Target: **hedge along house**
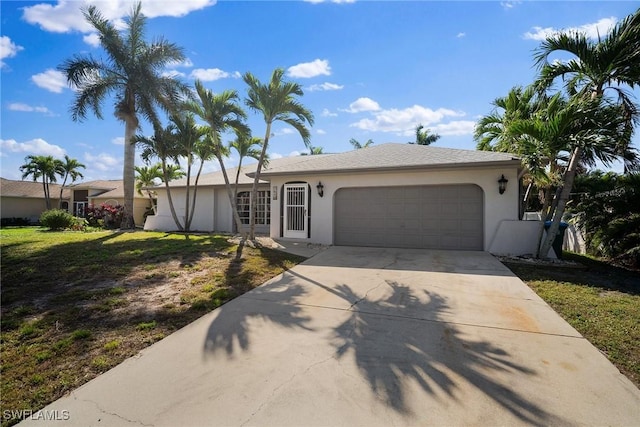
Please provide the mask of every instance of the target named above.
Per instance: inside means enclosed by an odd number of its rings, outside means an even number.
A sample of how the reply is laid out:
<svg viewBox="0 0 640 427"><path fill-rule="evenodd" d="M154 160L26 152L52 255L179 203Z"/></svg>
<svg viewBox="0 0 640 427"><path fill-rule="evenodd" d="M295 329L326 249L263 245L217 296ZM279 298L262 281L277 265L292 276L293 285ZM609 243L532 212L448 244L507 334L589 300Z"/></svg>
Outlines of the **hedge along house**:
<svg viewBox="0 0 640 427"><path fill-rule="evenodd" d="M256 230L274 237L301 242L338 245L474 250L483 250L498 254L520 255L534 252L538 221L520 221L520 183L521 161L511 154L404 144L383 144L349 152L275 159L262 171ZM221 172L201 176L192 230L234 232L231 209ZM154 188L158 193L158 214L147 219L144 229L175 230L166 199L166 192L159 188ZM241 172L239 200L241 215L248 225L248 196L255 171L255 165L248 165ZM184 215L184 180L171 183L174 204L179 215ZM228 173L233 180L235 170Z"/></svg>

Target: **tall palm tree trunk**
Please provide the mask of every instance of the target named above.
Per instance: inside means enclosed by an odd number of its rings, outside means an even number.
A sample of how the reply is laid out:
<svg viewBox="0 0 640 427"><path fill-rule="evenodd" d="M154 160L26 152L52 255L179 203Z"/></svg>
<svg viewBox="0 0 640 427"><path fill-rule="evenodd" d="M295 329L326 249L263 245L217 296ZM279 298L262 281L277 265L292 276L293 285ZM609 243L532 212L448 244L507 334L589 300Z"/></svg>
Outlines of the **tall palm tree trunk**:
<svg viewBox="0 0 640 427"><path fill-rule="evenodd" d="M271 122L266 122L266 129L264 141L260 157L259 158L254 179L250 200L250 225L249 240L255 240L255 209L257 202L257 191L260 178L261 169L265 158L269 140L269 137L271 133Z"/></svg>
<svg viewBox="0 0 640 427"><path fill-rule="evenodd" d="M44 173L42 179L43 186L43 190L45 198L45 204L46 210L50 210L50 205L49 190L46 176Z"/></svg>
<svg viewBox="0 0 640 427"><path fill-rule="evenodd" d="M566 204L569 198L573 185L582 154L582 150L580 146L576 146L573 150L571 156L564 178L563 183L562 190L558 199L552 222L547 232L547 236L542 243L540 253L542 256L546 256L548 253L558 232L561 220L564 213Z"/></svg>
<svg viewBox="0 0 640 427"><path fill-rule="evenodd" d="M167 192L167 197L171 214L178 229L178 231L182 231L183 227L176 213L171 194L170 187L169 183L170 179L167 168L166 162L163 159L162 163L162 167L165 187Z"/></svg>
<svg viewBox="0 0 640 427"><path fill-rule="evenodd" d="M121 226L122 229L135 229L134 208L135 174L134 165L135 167L135 144L133 141L138 124L138 122L135 116L124 117L125 125L125 138L124 151L123 174L124 206L124 211Z"/></svg>
<svg viewBox="0 0 640 427"><path fill-rule="evenodd" d="M225 183L225 188L226 188L229 200L232 207L232 211L235 223L239 233L241 233L243 242L247 237L247 233L244 229L242 222L237 209L237 196L235 196L233 191L231 185L226 169L224 165L222 156L218 153L215 155L219 162Z"/></svg>

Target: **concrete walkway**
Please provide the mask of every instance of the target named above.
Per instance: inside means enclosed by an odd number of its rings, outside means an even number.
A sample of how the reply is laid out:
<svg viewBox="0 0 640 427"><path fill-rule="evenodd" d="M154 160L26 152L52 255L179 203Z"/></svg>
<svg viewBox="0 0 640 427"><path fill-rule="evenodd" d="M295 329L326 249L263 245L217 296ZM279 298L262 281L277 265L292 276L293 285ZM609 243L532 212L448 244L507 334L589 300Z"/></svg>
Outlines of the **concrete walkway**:
<svg viewBox="0 0 640 427"><path fill-rule="evenodd" d="M48 413L67 411L69 420L46 425L103 426L134 425L157 426L250 426L555 425L606 425L629 426L640 424L640 391L603 356L497 260L485 252L467 252L331 247L259 288L217 309L45 408ZM43 425L42 421L29 421L24 425Z"/></svg>

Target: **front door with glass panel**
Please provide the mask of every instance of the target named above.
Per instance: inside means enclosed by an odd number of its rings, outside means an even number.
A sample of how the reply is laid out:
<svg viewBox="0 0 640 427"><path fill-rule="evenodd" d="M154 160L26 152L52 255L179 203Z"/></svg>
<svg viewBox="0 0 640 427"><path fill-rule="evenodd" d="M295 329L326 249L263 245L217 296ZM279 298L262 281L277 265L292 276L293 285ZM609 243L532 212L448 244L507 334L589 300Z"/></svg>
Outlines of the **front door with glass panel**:
<svg viewBox="0 0 640 427"><path fill-rule="evenodd" d="M308 200L307 196L308 188L307 184L286 184L284 187L284 229L283 236L291 238L307 238L307 226Z"/></svg>

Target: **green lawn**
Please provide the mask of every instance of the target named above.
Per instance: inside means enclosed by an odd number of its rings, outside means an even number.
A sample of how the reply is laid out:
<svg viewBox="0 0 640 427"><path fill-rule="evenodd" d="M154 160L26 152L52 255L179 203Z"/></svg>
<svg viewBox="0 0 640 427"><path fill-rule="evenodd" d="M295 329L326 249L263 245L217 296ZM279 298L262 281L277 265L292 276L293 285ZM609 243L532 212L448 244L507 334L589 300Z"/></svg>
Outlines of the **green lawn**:
<svg viewBox="0 0 640 427"><path fill-rule="evenodd" d="M51 232L31 227L0 229L1 269L1 401L0 414L7 410L37 410L206 313L300 262L303 258L268 249L245 248L237 259L238 246L227 242L227 236L211 235L191 235L149 232ZM14 423L3 418L2 425Z"/></svg>
<svg viewBox="0 0 640 427"><path fill-rule="evenodd" d="M640 387L640 273L617 267L605 262L574 254L565 253L567 258L580 263L581 268L553 266L535 266L504 262L508 267L526 283L570 324L599 349L633 382Z"/></svg>

